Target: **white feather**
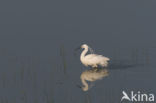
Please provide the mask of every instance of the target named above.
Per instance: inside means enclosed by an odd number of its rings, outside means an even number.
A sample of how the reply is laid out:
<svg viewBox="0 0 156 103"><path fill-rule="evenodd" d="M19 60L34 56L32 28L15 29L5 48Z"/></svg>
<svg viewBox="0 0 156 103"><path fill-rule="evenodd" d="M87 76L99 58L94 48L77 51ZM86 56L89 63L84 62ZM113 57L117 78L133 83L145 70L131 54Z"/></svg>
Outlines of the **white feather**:
<svg viewBox="0 0 156 103"><path fill-rule="evenodd" d="M108 62L110 59L106 57L101 55L93 54L92 53L87 55L86 54L88 51L89 48L91 52L92 51L94 50L90 49L91 48L87 45L85 44L80 47L85 49L84 50L81 54L80 59L83 65L84 63L85 66L89 66L96 67L99 65L103 67L107 67L108 63Z"/></svg>

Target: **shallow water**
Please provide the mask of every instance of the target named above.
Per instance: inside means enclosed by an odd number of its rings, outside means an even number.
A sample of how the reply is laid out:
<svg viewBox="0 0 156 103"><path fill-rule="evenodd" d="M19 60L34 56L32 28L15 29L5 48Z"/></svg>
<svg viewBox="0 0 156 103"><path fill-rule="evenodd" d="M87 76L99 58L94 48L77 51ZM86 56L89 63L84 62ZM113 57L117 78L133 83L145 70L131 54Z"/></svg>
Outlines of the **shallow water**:
<svg viewBox="0 0 156 103"><path fill-rule="evenodd" d="M95 82L93 87L86 92L82 91L77 85L82 85L80 78L81 73L87 69L90 69L85 67L80 63L79 56L74 56L72 50L74 48L70 48L65 45L58 46L58 49L49 48L48 46L39 48L23 47L18 48L16 44L16 49L11 49L14 47L9 47L1 48L1 59L0 91L1 89L0 97L1 103L12 103L14 100L14 103L51 103L55 102L58 103L63 102L70 103L75 102L79 103L94 102L99 103L103 102L114 103L117 101L119 102L122 95L122 90L131 91L131 90L138 91L142 91L155 93L156 88L154 83L155 79L155 63L154 65L155 50L154 48L142 49L131 49L117 48L112 50L111 48L105 50L102 45L99 52L111 58L111 60L108 69L109 75L102 80Z"/></svg>
<svg viewBox="0 0 156 103"><path fill-rule="evenodd" d="M7 8L5 9L0 9L1 13L2 13L0 27L1 27L0 36L0 103L120 103L123 89L128 92L133 91L139 91L145 93L156 93L155 77L156 67L155 61L156 53L155 19L155 8L156 10L155 2L149 1L140 2L138 1L114 1L92 2L65 2L62 4L52 1L48 3L38 2L39 5L35 6L36 2L26 3L19 3L22 5L18 5L14 1L15 8L10 5L6 6L2 5L1 8ZM100 54L110 58L110 62L108 68L109 75L101 80L94 82L94 86L86 92L82 91L77 85L83 86L82 85L80 78L81 73L90 68L88 68L82 65L79 59L80 51L74 56L74 49L84 43L88 44L97 54Z"/></svg>

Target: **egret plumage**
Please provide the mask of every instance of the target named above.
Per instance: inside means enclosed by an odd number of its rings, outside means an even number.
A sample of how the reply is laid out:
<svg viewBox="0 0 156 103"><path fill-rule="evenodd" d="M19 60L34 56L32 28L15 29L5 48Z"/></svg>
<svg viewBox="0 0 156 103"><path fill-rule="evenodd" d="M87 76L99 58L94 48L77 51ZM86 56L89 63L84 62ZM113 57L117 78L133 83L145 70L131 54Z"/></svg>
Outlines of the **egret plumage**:
<svg viewBox="0 0 156 103"><path fill-rule="evenodd" d="M94 68L97 68L98 66L98 65L102 67L107 67L108 63L108 62L110 59L109 58L102 55L94 54L92 49L86 44L84 44L80 47L84 49L81 54L80 59L83 65L84 64L86 66L90 66ZM87 55L85 54L89 51L88 50L92 53Z"/></svg>

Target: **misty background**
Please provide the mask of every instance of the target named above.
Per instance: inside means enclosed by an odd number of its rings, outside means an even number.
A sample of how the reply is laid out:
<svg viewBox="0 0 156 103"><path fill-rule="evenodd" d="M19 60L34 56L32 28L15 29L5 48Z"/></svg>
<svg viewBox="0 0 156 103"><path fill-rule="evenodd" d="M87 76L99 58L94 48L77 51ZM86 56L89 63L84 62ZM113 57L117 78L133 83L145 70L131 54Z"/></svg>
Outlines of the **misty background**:
<svg viewBox="0 0 156 103"><path fill-rule="evenodd" d="M0 1L0 92L0 99L1 103L54 103L52 102L61 103L71 103L94 102L99 103L103 102L108 103L114 103L120 101L122 90L132 91L133 90L144 92L154 93L156 92L155 79L155 68L156 46L155 48L156 40L156 12L155 14L156 6L156 1L152 0L132 0L128 1L120 0L89 1L79 0L75 1L71 0L32 1L23 1L19 0L13 1ZM74 49L84 43L85 43L94 49L96 53L109 57L111 59L110 64L110 76L97 83L97 85L86 93L84 93L81 89L76 87L77 84L81 84L80 77L81 73L86 69L80 62L79 57L80 53L79 51L76 57L73 55Z"/></svg>

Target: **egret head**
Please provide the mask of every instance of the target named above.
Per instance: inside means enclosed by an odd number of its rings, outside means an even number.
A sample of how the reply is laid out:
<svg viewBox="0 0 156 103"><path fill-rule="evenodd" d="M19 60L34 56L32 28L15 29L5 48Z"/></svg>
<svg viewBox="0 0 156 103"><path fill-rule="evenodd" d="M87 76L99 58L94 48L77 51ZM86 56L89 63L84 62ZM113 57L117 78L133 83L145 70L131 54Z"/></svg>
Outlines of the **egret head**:
<svg viewBox="0 0 156 103"><path fill-rule="evenodd" d="M90 53L93 54L94 53L93 49L88 46L87 44L84 44L80 46L82 47L80 48L85 49L89 49Z"/></svg>
<svg viewBox="0 0 156 103"><path fill-rule="evenodd" d="M82 46L81 44L81 48L84 48L82 49L87 48L88 48L88 45L87 44L83 44Z"/></svg>
<svg viewBox="0 0 156 103"><path fill-rule="evenodd" d="M88 45L86 44L84 44L80 46L75 49L75 51L80 50L82 47L82 49L87 48L88 48Z"/></svg>
<svg viewBox="0 0 156 103"><path fill-rule="evenodd" d="M93 50L86 44L84 44L75 49L75 51L77 51L81 49L88 49L89 47L89 50L92 54ZM73 54L76 55L76 52Z"/></svg>

